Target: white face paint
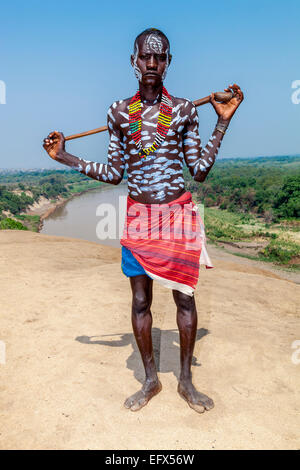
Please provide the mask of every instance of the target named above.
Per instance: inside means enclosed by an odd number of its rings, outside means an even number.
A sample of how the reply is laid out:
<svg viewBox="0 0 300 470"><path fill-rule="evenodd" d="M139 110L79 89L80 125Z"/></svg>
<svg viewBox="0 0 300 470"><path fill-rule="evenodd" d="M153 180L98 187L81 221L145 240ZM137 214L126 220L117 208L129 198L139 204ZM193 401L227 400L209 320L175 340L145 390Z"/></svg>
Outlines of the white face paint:
<svg viewBox="0 0 300 470"><path fill-rule="evenodd" d="M163 43L160 37L154 34L150 34L146 39L145 41L146 45L146 51L149 53L153 52L157 54L162 54L163 52ZM164 81L166 76L169 64L169 48L167 48L166 53L166 64L162 77L162 81Z"/></svg>
<svg viewBox="0 0 300 470"><path fill-rule="evenodd" d="M150 54L152 53L159 54L163 54L163 43L160 37L152 33L146 37L145 42L145 51ZM142 76L141 71L137 64L137 62L139 51L138 44L136 44L136 50L134 56L133 66L136 78L141 82ZM169 48L167 48L166 53L166 63L164 71L162 75L162 81L164 81L166 76L169 64Z"/></svg>
<svg viewBox="0 0 300 470"><path fill-rule="evenodd" d="M152 34L151 34L146 37L145 42L146 52L149 53L153 52L157 54L161 54L163 50L163 44L161 39L159 36Z"/></svg>
<svg viewBox="0 0 300 470"><path fill-rule="evenodd" d="M169 48L167 48L166 53L166 63L164 71L162 75L162 81L164 81L166 77L169 65Z"/></svg>
<svg viewBox="0 0 300 470"><path fill-rule="evenodd" d="M133 64L134 64L133 66L135 75L139 82L142 78L142 74L137 64L138 55L139 53L139 48L137 43L136 45L136 51L134 55L134 59Z"/></svg>

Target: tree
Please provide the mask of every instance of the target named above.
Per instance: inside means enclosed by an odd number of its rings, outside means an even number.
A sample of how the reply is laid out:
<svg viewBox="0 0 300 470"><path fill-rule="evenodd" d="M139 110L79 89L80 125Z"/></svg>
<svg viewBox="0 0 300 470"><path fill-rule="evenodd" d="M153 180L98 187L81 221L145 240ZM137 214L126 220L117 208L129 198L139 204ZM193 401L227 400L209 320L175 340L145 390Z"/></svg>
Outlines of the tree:
<svg viewBox="0 0 300 470"><path fill-rule="evenodd" d="M282 187L274 201L274 208L277 209L277 214L281 217L294 218L300 217L300 174L294 176L288 177Z"/></svg>

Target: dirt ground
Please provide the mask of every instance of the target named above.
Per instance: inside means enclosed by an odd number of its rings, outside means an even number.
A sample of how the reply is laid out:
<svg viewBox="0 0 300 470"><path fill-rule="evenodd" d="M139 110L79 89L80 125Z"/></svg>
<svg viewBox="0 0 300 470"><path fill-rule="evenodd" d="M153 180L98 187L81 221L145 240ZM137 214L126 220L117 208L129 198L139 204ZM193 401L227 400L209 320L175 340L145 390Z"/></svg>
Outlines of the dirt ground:
<svg viewBox="0 0 300 470"><path fill-rule="evenodd" d="M211 246L207 249L216 268L208 270L201 266L199 283L195 294L199 317L193 369L194 382L200 390L214 399L215 408L201 415L194 412L179 396L176 391L179 368L179 346L174 304L171 291L154 283L153 317L154 321L153 338L156 360L163 389L145 408L135 413L123 408L125 398L137 390L143 378L143 369L132 332L130 319L131 297L129 282L120 269L121 250L90 242L23 231L0 231L0 275L1 281L0 344L2 348L0 359L0 449L300 449L300 354L291 345L300 338L300 293L298 284L271 270L266 265L239 258Z"/></svg>

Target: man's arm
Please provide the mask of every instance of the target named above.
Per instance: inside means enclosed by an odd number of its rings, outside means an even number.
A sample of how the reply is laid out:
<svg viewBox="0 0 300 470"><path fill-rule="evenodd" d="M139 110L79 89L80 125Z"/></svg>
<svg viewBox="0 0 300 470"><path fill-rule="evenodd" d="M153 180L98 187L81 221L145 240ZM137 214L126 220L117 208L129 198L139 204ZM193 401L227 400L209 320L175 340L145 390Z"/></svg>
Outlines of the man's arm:
<svg viewBox="0 0 300 470"><path fill-rule="evenodd" d="M198 130L198 126L199 122L196 108L192 102L190 102L187 110L188 120L183 131L183 148L185 161L190 173L194 180L200 182L204 181L213 165L226 129L229 124L230 120L226 120L219 118L215 128L205 148L202 148L201 142Z"/></svg>
<svg viewBox="0 0 300 470"><path fill-rule="evenodd" d="M236 83L223 90L227 92L231 91L233 95L230 101L223 103L216 102L213 92L211 95L211 102L218 116L218 120L212 135L209 140L207 145L203 150L198 131L198 116L195 106L190 101L187 112L188 118L184 131L183 138L183 145L185 161L194 180L200 182L204 181L215 161L216 156L225 132L232 117L243 100L244 96L240 88Z"/></svg>
<svg viewBox="0 0 300 470"><path fill-rule="evenodd" d="M114 104L108 109L107 121L110 140L108 151L108 158L107 163L101 163L85 160L70 154L65 151L65 142L63 134L56 131L51 133L44 141L44 148L53 159L63 164L70 166L71 168L96 180L116 185L119 184L123 177L125 165L124 158L123 135L117 124L117 120L115 114L115 110L116 106Z"/></svg>

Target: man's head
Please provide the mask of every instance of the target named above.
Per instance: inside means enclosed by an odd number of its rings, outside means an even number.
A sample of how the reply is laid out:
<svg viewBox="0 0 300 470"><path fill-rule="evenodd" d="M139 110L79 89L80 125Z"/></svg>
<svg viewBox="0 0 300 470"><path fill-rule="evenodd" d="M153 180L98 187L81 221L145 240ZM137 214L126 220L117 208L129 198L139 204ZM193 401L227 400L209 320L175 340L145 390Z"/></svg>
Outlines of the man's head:
<svg viewBox="0 0 300 470"><path fill-rule="evenodd" d="M170 64L172 57L170 53L170 46L169 41L163 32L157 29L151 28L144 31L136 37L134 44L134 54L131 55L131 65L133 66L137 79L145 85L150 85L154 86L160 84L165 78L169 64Z"/></svg>

